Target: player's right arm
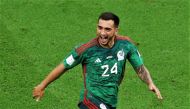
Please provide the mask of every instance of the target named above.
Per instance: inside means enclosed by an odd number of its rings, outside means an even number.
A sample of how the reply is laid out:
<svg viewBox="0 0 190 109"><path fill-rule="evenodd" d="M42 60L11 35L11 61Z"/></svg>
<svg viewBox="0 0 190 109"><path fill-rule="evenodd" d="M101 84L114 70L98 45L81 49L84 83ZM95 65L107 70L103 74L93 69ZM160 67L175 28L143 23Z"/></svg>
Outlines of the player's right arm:
<svg viewBox="0 0 190 109"><path fill-rule="evenodd" d="M34 88L33 93L33 98L37 100L35 101L39 101L42 96L43 96L45 88L52 82L61 76L66 70L63 63L62 63L60 64L56 67L56 68L52 70L46 78L38 85Z"/></svg>
<svg viewBox="0 0 190 109"><path fill-rule="evenodd" d="M74 49L70 52L68 56L66 56L66 57L61 64L58 65L55 69L51 71L47 77L38 85L34 88L33 93L33 98L37 99L36 100L36 101L41 100L39 99L43 96L45 88L52 82L62 75L66 71L76 66L82 62L84 58L83 59L83 55L82 53L88 48L94 45L95 43L96 45L96 39L93 40L86 44L84 44Z"/></svg>

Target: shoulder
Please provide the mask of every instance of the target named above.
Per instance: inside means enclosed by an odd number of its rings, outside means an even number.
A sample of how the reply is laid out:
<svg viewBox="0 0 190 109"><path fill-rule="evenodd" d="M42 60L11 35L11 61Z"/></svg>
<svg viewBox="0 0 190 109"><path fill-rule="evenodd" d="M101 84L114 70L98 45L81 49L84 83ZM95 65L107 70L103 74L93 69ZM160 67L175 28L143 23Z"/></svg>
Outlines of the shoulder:
<svg viewBox="0 0 190 109"><path fill-rule="evenodd" d="M81 45L82 46L77 47L76 50L77 54L79 55L86 51L87 49L92 47L98 45L98 43L97 38L95 38L86 43Z"/></svg>
<svg viewBox="0 0 190 109"><path fill-rule="evenodd" d="M119 40L129 40L127 41L131 40L129 36L116 35L116 39Z"/></svg>
<svg viewBox="0 0 190 109"><path fill-rule="evenodd" d="M116 35L116 40L121 40L129 42L135 45L139 45L140 44L134 41L128 36Z"/></svg>

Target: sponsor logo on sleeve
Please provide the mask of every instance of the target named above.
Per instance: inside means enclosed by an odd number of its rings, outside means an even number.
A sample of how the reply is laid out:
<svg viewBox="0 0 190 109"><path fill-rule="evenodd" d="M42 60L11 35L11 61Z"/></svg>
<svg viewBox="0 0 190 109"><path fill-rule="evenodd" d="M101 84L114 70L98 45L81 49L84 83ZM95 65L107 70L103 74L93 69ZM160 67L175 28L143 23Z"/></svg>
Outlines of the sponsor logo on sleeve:
<svg viewBox="0 0 190 109"><path fill-rule="evenodd" d="M66 59L66 63L71 66L73 64L75 60L73 57L73 55L71 55Z"/></svg>

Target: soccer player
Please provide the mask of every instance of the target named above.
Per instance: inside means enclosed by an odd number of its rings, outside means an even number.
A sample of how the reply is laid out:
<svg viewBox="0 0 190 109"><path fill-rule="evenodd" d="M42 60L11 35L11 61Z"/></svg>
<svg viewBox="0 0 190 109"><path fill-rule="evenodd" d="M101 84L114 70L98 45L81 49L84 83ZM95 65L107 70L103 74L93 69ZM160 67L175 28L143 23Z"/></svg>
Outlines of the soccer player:
<svg viewBox="0 0 190 109"><path fill-rule="evenodd" d="M82 64L84 80L84 86L81 91L80 96L78 107L81 109L116 109L117 100L118 92L118 88L124 76L126 60L128 60L138 75L140 79L146 83L151 91L152 91L156 94L158 99L163 99L160 92L153 82L149 73L149 72L143 63L142 59L140 54L135 46L135 42L130 39L129 37L125 36L121 36L117 34L118 30L119 22L119 18L114 14L110 12L103 12L99 17L97 27L97 37L86 43L72 50L68 56L64 59L62 63L55 68L41 83L34 88L33 92L33 96L37 101L43 96L45 88L52 82L55 80L65 72L79 64Z"/></svg>

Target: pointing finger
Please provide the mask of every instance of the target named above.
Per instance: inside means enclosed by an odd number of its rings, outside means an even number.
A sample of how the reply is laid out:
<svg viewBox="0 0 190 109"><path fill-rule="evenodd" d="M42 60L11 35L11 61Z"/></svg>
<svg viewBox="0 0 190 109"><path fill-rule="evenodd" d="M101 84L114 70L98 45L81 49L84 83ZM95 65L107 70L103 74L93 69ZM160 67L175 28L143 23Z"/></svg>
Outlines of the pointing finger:
<svg viewBox="0 0 190 109"><path fill-rule="evenodd" d="M40 101L40 97L37 97L36 100L36 102L39 102Z"/></svg>
<svg viewBox="0 0 190 109"><path fill-rule="evenodd" d="M155 92L157 96L157 98L161 100L162 99L163 99L159 90L155 90Z"/></svg>

